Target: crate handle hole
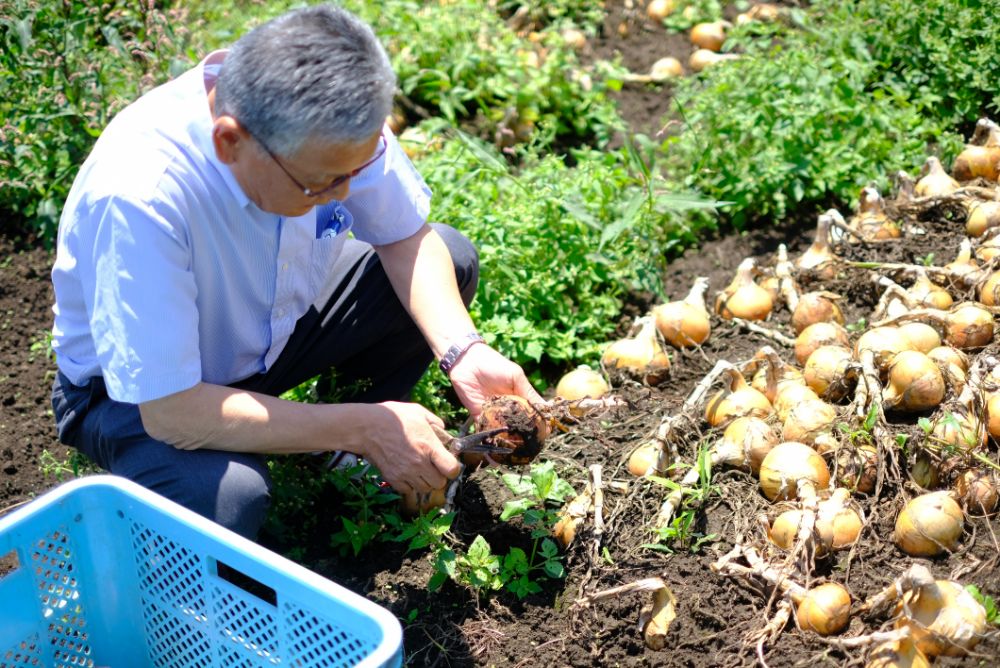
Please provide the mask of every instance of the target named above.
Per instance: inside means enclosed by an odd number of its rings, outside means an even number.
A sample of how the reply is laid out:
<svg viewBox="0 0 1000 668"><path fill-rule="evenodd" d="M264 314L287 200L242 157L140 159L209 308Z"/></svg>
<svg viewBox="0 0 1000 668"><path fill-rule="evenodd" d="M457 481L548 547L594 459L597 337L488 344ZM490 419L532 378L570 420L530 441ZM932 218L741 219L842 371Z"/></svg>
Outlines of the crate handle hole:
<svg viewBox="0 0 1000 668"><path fill-rule="evenodd" d="M256 579L221 561L215 560L216 574L219 578L273 606L277 606L277 595L275 590Z"/></svg>
<svg viewBox="0 0 1000 668"><path fill-rule="evenodd" d="M0 556L0 582L9 575L20 569L20 561L16 550L12 550L4 555Z"/></svg>

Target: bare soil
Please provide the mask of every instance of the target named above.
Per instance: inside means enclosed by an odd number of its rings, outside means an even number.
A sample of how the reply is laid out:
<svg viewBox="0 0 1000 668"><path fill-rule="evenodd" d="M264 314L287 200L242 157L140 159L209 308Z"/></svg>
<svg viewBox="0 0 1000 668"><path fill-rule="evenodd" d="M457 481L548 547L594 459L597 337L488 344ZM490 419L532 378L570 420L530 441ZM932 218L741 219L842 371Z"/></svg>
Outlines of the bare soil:
<svg viewBox="0 0 1000 668"><path fill-rule="evenodd" d="M762 345L773 345L785 359L792 360L791 351L762 336L713 317L713 335L700 350L672 353L671 379L655 389L627 383L614 390L626 406L582 419L548 440L540 458L555 461L563 477L581 490L590 465L602 464L605 481L628 482L627 493L608 492L605 501L605 529L597 550L589 521L565 555L566 579L545 582L542 592L521 600L507 592L482 600L450 581L434 594L426 590L433 569L425 552L408 553L397 543L379 542L356 558L341 557L328 547L328 535L337 528L337 495L330 490L288 535L271 531L261 538L265 545L287 553L314 570L381 603L404 621L407 662L414 666L752 666L759 660L751 638L775 614L771 591L760 583L716 574L708 566L740 540L754 541L771 557L756 518L774 511L749 472L724 468L714 474L715 493L696 507L692 532L704 538L698 545L668 553L646 547L656 539L648 527L666 492L662 485L631 477L623 467L632 449L651 437L664 417L675 413L696 383L721 359L737 362L749 359ZM0 239L0 348L4 371L0 376L0 511L24 502L58 483L42 473L42 451L64 460L67 451L56 443L48 396L54 365L37 344L51 326L50 253L39 249L20 249L12 240ZM890 541L895 517L903 502L916 492L911 484L895 480L876 497L857 496L867 522L857 547L818 561L812 576L845 584L856 604L875 594L916 560L926 564L940 577L957 577L999 600L997 519L969 518L959 551L945 557L921 561L903 555ZM728 284L741 257L755 256L768 265L779 244L786 243L793 257L809 244L816 211L800 211L794 219L763 229L711 239L673 262L663 280L670 298L682 298L696 275L709 277L713 293ZM460 547L482 534L497 553L531 545L530 531L518 521L500 522L501 508L512 497L493 468L471 473L459 490L453 534ZM645 648L636 624L648 594L630 594L584 606L577 604L582 595L653 576L661 577L677 596L678 617L671 627L666 649L655 651ZM937 265L951 259L962 236L962 227L942 209L920 221L926 233L886 246L850 246L841 250L846 258L916 262L934 252ZM616 51L633 71L644 72L655 58L673 54L685 62L690 47L654 26L634 21L623 39L616 26L628 17L611 7L605 34L592 48L604 58ZM844 650L790 624L762 656L768 666L863 666L865 650ZM828 289L842 294L848 323L867 316L879 297L866 270L846 270L829 282L800 277L803 289ZM637 131L654 134L670 111L669 88L628 87L618 97L622 113ZM972 657L937 660L936 666L993 666L1000 662L1000 640L995 635L982 641ZM679 447L682 461L693 463L699 442L717 436L704 425L695 425ZM889 431L920 438L917 416L888 414ZM882 621L853 617L847 636L877 630ZM790 335L789 313L779 308L765 326ZM636 295L623 317L639 315L653 305L648 296ZM307 546L289 541L291 532L314 537ZM990 443L989 458L997 460L997 445ZM316 463L303 460L304 471Z"/></svg>

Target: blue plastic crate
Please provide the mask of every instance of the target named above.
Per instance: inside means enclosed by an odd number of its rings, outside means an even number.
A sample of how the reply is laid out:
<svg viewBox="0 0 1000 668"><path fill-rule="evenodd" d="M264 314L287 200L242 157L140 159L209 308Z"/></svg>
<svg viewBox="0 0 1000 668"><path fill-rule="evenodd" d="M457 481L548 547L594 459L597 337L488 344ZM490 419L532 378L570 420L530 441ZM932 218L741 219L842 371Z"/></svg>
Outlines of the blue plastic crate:
<svg viewBox="0 0 1000 668"><path fill-rule="evenodd" d="M95 476L68 482L0 520L0 668L45 667L102 668L261 667L400 666L402 659L400 624L390 611L129 481L115 476Z"/></svg>

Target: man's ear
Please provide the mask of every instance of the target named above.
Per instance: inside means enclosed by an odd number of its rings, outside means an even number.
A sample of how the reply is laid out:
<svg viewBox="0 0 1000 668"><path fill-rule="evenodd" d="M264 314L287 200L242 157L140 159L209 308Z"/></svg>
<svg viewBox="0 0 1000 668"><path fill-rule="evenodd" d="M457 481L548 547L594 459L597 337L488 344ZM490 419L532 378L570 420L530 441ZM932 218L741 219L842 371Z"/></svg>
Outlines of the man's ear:
<svg viewBox="0 0 1000 668"><path fill-rule="evenodd" d="M245 149L244 145L249 141L250 136L234 117L227 115L222 115L215 118L213 124L212 137L213 143L218 159L225 164L231 164L235 162L240 151Z"/></svg>

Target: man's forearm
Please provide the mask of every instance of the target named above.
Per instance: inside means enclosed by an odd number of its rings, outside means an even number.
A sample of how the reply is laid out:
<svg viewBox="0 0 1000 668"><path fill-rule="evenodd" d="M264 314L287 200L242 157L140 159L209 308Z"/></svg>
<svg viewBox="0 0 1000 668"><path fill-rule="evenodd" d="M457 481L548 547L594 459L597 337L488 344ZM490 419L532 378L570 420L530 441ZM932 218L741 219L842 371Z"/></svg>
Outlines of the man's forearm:
<svg viewBox="0 0 1000 668"><path fill-rule="evenodd" d="M436 357L440 358L451 344L457 339L474 330L474 325L462 300L455 277L454 266L446 244L431 227L426 227L410 238L376 249L396 294L421 331Z"/></svg>
<svg viewBox="0 0 1000 668"><path fill-rule="evenodd" d="M376 405L322 405L291 402L269 396L206 383L202 383L192 388L139 406L144 427L151 436L181 449L205 448L230 451L266 453L296 453L335 449L345 450L362 454L369 429L376 420L369 413L381 409Z"/></svg>

